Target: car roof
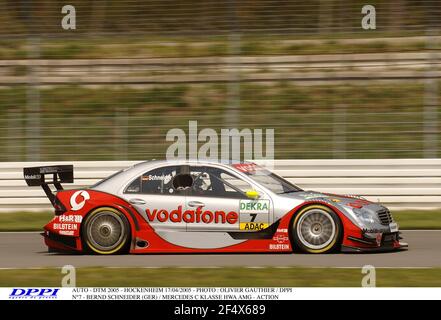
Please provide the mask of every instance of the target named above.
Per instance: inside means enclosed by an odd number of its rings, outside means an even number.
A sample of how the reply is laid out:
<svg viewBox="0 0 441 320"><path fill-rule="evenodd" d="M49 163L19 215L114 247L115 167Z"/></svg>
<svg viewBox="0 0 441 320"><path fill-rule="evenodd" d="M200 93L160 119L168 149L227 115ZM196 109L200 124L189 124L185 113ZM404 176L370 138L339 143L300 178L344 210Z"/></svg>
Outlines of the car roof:
<svg viewBox="0 0 441 320"><path fill-rule="evenodd" d="M98 190L114 194L118 192L123 185L150 170L158 167L167 166L196 165L203 165L218 166L231 169L237 172L238 170L231 165L236 164L250 164L253 162L241 161L219 161L183 159L181 160L159 160L143 161L122 170L102 180L95 185L91 187L91 189Z"/></svg>

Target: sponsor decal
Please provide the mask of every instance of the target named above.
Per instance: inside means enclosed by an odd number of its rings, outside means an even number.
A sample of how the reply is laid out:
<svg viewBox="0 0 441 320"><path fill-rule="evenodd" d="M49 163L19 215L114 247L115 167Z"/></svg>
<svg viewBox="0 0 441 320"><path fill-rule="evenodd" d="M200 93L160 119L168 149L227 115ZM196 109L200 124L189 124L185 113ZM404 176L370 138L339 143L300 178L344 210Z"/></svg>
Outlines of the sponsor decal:
<svg viewBox="0 0 441 320"><path fill-rule="evenodd" d="M61 230L57 232L61 235L71 236L74 236L74 231L69 231Z"/></svg>
<svg viewBox="0 0 441 320"><path fill-rule="evenodd" d="M239 212L245 214L254 214L265 213L269 213L269 211L270 205L269 200L241 200L240 203L240 207Z"/></svg>
<svg viewBox="0 0 441 320"><path fill-rule="evenodd" d="M142 176L142 181L170 181L172 179L172 175L170 174L166 175L150 175Z"/></svg>
<svg viewBox="0 0 441 320"><path fill-rule="evenodd" d="M381 245L382 235L382 233L377 233L376 236L376 242L378 247L382 246Z"/></svg>
<svg viewBox="0 0 441 320"><path fill-rule="evenodd" d="M53 229L58 231L59 234L62 234L68 236L74 235L74 231L80 230L79 229L80 225L83 220L83 217L79 215L75 214L70 214L72 215L63 215L56 217L56 222L52 226Z"/></svg>
<svg viewBox="0 0 441 320"><path fill-rule="evenodd" d="M288 236L284 235L277 235L273 237L273 241L274 239L277 243L281 244L280 243L288 242L289 240Z"/></svg>
<svg viewBox="0 0 441 320"><path fill-rule="evenodd" d="M56 217L57 221L58 222L53 223L53 229L58 231L59 234L72 236L73 234L74 236L74 231L80 230L79 229L80 224L82 221L83 217L80 215L63 215Z"/></svg>
<svg viewBox="0 0 441 320"><path fill-rule="evenodd" d="M362 228L362 233L380 233L384 232L384 230L378 229L370 229L364 228L363 230Z"/></svg>
<svg viewBox="0 0 441 320"><path fill-rule="evenodd" d="M71 230L75 231L78 230L78 224L70 223L65 223L67 224L61 223L54 223L53 225L53 229L56 230Z"/></svg>
<svg viewBox="0 0 441 320"><path fill-rule="evenodd" d="M369 205L371 202L368 201L363 199L357 199L357 200L347 204L349 206L355 208L360 209L364 206Z"/></svg>
<svg viewBox="0 0 441 320"><path fill-rule="evenodd" d="M232 164L233 167L239 171L243 172L244 173L251 173L251 174L255 173L257 168L258 168L256 164L252 163L238 163L236 164Z"/></svg>
<svg viewBox="0 0 441 320"><path fill-rule="evenodd" d="M287 234L287 229L278 229L277 232L281 232L278 230L286 230L286 232L281 233L275 233L277 234L273 236L272 240L278 242L274 244L269 244L269 249L272 250L288 250L290 249L289 238Z"/></svg>
<svg viewBox="0 0 441 320"><path fill-rule="evenodd" d="M9 295L9 299L32 299L36 300L47 299L56 299L59 291L61 289L57 288L58 289L51 288L31 288L27 289L21 288L14 288L10 294Z"/></svg>
<svg viewBox="0 0 441 320"><path fill-rule="evenodd" d="M81 223L83 218L81 215L59 215L58 218L59 222L70 222Z"/></svg>
<svg viewBox="0 0 441 320"><path fill-rule="evenodd" d="M41 179L41 175L40 174L36 174L34 175L25 175L24 178L27 179Z"/></svg>
<svg viewBox="0 0 441 320"><path fill-rule="evenodd" d="M339 199L333 198L329 200L332 200L330 201L337 203L341 202L341 200Z"/></svg>
<svg viewBox="0 0 441 320"><path fill-rule="evenodd" d="M278 231L276 232L281 233L288 233L288 229L284 228L281 228L276 230Z"/></svg>
<svg viewBox="0 0 441 320"><path fill-rule="evenodd" d="M240 220L239 229L246 231L259 231L264 229L269 226L269 221L270 200L241 200L239 206Z"/></svg>
<svg viewBox="0 0 441 320"><path fill-rule="evenodd" d="M178 208L170 212L164 209L151 209L147 208L146 211L147 217L149 221L170 222L177 223L181 222L192 223L204 223L208 224L210 223L233 224L237 223L239 216L237 212L231 211L227 213L223 211L211 211L207 210L203 211L201 206L195 210L188 210L182 211L182 206L178 206Z"/></svg>
<svg viewBox="0 0 441 320"><path fill-rule="evenodd" d="M44 174L48 174L57 173L60 171L62 171L62 168L56 166L52 167L52 166L50 167L40 167L39 170L40 168L40 173Z"/></svg>
<svg viewBox="0 0 441 320"><path fill-rule="evenodd" d="M83 208L86 202L86 201L90 199L90 196L88 192L83 190L78 190L80 191L76 191L71 197L70 200L71 210L73 211L77 211Z"/></svg>
<svg viewBox="0 0 441 320"><path fill-rule="evenodd" d="M272 250L287 250L289 249L289 245L287 244L269 244L269 249Z"/></svg>
<svg viewBox="0 0 441 320"><path fill-rule="evenodd" d="M268 223L256 222L241 222L240 225L240 230L251 231L259 231L264 229L268 227L269 225Z"/></svg>

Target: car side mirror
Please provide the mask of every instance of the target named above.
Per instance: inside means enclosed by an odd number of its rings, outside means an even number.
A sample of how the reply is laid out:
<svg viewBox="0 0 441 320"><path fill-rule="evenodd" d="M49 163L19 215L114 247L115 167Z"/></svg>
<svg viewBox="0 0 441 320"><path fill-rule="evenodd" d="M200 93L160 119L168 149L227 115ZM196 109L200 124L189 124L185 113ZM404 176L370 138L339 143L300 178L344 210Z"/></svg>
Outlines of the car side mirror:
<svg viewBox="0 0 441 320"><path fill-rule="evenodd" d="M248 198L256 200L256 199L260 198L260 195L258 191L254 190L248 190L247 192L246 190L246 195Z"/></svg>

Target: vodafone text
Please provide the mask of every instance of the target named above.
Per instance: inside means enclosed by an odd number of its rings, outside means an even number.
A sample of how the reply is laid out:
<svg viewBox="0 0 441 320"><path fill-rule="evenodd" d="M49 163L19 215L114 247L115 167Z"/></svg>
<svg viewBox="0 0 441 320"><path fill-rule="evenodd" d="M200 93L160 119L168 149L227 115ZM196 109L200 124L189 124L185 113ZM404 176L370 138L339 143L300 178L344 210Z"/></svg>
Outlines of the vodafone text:
<svg viewBox="0 0 441 320"><path fill-rule="evenodd" d="M188 210L182 211L182 206L178 206L178 208L169 212L164 209L146 209L146 213L150 222L156 220L160 222L164 222L168 221L176 223L182 222L191 223L205 223L207 224L212 223L233 224L237 223L238 219L238 213L233 211L227 213L223 211L214 211L204 210L200 207L195 210Z"/></svg>

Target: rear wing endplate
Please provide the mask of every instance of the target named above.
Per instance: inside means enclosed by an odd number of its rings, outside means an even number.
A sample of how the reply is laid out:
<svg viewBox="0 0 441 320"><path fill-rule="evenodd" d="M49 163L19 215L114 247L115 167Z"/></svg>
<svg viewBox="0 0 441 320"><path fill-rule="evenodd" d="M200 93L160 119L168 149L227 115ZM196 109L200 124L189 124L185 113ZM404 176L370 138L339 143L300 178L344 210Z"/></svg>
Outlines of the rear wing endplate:
<svg viewBox="0 0 441 320"><path fill-rule="evenodd" d="M53 184L57 190L63 190L61 183L74 183L73 170L73 165L59 165L57 166L51 166L29 167L23 169L24 178L28 186L41 186L45 192L47 196L53 205L55 204L55 197L48 185Z"/></svg>

